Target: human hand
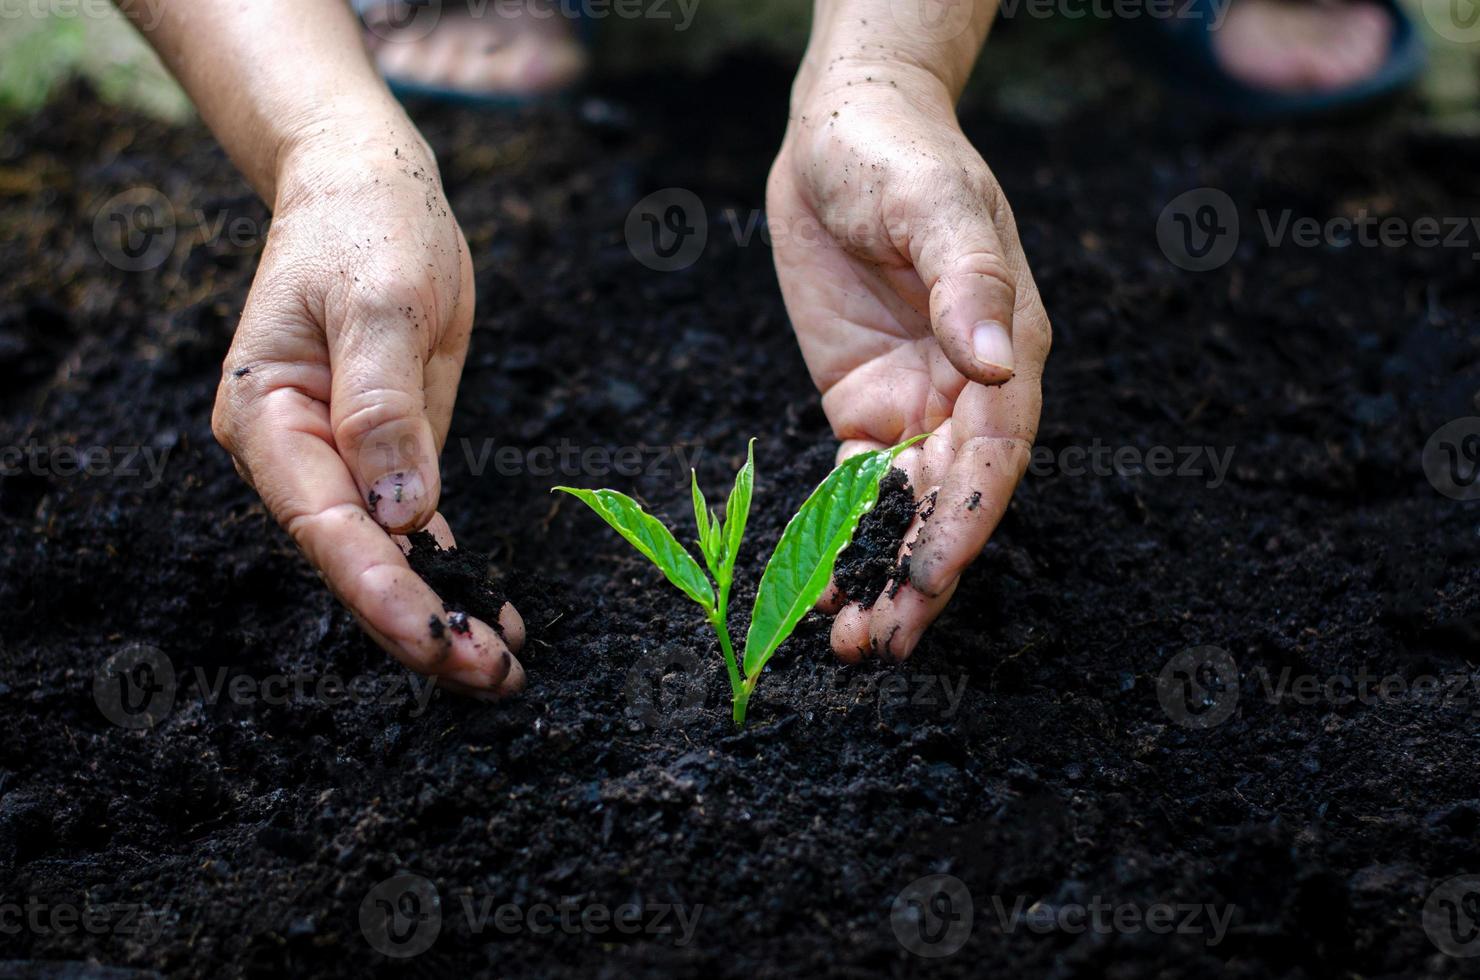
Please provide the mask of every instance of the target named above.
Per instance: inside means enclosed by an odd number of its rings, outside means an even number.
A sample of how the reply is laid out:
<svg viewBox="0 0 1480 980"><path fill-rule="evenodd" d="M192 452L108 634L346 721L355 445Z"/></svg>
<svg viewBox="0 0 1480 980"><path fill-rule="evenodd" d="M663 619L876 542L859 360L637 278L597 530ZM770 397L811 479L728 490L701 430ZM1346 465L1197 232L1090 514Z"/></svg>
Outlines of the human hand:
<svg viewBox="0 0 1480 980"><path fill-rule="evenodd" d="M830 637L837 656L852 663L871 652L903 661L955 592L962 572L976 558L999 522L1027 465L1041 408L1040 377L1050 345L1050 326L1020 244L1011 211L990 169L958 128L951 90L931 72L911 63L815 56L797 81L789 130L770 176L767 212L780 284L803 354L841 447L837 458L891 445L925 431L935 435L899 457L929 519L917 518L906 539L907 581L890 585L880 597L829 595L820 607L837 614Z"/></svg>
<svg viewBox="0 0 1480 980"><path fill-rule="evenodd" d="M370 636L410 669L435 676L444 687L490 699L521 689L524 673L515 656L523 643L525 626L507 603L498 618L501 633L470 617L465 630L448 626L442 602L414 572L392 535L428 528L444 548L453 545L451 531L436 509L440 491L438 456L445 440L473 320L474 288L469 249L446 201L431 151L414 133L388 131L384 139L355 137L352 146L321 137L284 154L270 234L224 369L212 420L213 430L241 473Z"/></svg>

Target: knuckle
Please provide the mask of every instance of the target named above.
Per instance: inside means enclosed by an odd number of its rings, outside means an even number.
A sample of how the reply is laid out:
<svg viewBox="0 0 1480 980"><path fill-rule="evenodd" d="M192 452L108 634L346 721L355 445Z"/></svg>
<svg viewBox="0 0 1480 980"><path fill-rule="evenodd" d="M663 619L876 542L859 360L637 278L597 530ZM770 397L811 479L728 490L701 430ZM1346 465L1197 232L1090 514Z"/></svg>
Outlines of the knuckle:
<svg viewBox="0 0 1480 980"><path fill-rule="evenodd" d="M372 388L347 396L344 405L335 407L339 410L333 428L334 438L338 444L346 446L359 446L386 430L416 417L420 408L406 391L384 388Z"/></svg>
<svg viewBox="0 0 1480 980"><path fill-rule="evenodd" d="M222 399L218 397L211 417L211 429L213 436L217 442L228 454L235 455L236 451L235 426L229 410L225 408Z"/></svg>
<svg viewBox="0 0 1480 980"><path fill-rule="evenodd" d="M323 540L333 540L337 532L364 515L357 504L345 503L335 504L321 510L310 511L286 502L279 510L278 517L280 523L297 545L317 567L322 567L315 555L316 545Z"/></svg>
<svg viewBox="0 0 1480 980"><path fill-rule="evenodd" d="M373 284L371 288L360 291L354 298L355 311L364 317L382 319L399 318L404 319L419 313L426 304L428 298L407 274L407 270L395 265L386 269L372 264L360 272L361 278Z"/></svg>
<svg viewBox="0 0 1480 980"><path fill-rule="evenodd" d="M1016 275L998 250L992 249L975 248L962 254L957 260L956 269L959 273L977 276L987 280L992 287L1006 291L1016 298Z"/></svg>
<svg viewBox="0 0 1480 980"><path fill-rule="evenodd" d="M225 365L212 411L211 426L213 435L221 446L235 456L242 448L243 438L242 434L245 421L261 411L268 393L271 389L266 379L270 367L264 365L240 374L230 368L234 361L229 357Z"/></svg>
<svg viewBox="0 0 1480 980"><path fill-rule="evenodd" d="M1039 322L1032 339L1035 347L1035 355L1040 362L1046 360L1051 351L1053 344L1053 329L1050 321L1045 316Z"/></svg>
<svg viewBox="0 0 1480 980"><path fill-rule="evenodd" d="M212 434L220 446L233 456L240 452L240 421L243 410L242 398L238 393L228 390L224 382L213 406L211 421Z"/></svg>

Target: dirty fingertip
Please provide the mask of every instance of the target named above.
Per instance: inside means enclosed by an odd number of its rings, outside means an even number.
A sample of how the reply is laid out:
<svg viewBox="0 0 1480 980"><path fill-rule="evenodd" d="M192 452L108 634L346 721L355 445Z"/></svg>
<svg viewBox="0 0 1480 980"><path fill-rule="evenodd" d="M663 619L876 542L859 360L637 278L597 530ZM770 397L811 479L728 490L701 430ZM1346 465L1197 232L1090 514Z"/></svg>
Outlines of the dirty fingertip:
<svg viewBox="0 0 1480 980"><path fill-rule="evenodd" d="M826 615L835 615L847 604L847 595L839 589L835 579L830 579L827 588L817 602L814 608L819 612Z"/></svg>
<svg viewBox="0 0 1480 980"><path fill-rule="evenodd" d="M455 539L445 518L438 511L422 530L431 534L437 547L442 550L450 550L456 547ZM413 547L409 534L392 533L391 537L403 554L409 556Z"/></svg>
<svg viewBox="0 0 1480 980"><path fill-rule="evenodd" d="M440 549L447 550L457 547L455 538L447 521L439 511L432 518L423 529L432 534L434 540Z"/></svg>
<svg viewBox="0 0 1480 980"><path fill-rule="evenodd" d="M872 648L881 659L899 664L912 656L927 630L955 594L959 582L958 578L950 581L940 593L935 595L923 594L909 583L902 584L890 594L880 599L874 610L871 641Z"/></svg>
<svg viewBox="0 0 1480 980"><path fill-rule="evenodd" d="M860 663L869 651L869 612L857 604L851 604L842 608L835 618L831 632L831 645L835 655L842 662L850 665Z"/></svg>
<svg viewBox="0 0 1480 980"><path fill-rule="evenodd" d="M522 617L512 603L506 601L499 611L499 626L504 642L511 651L516 654L522 650L526 639L526 627Z"/></svg>
<svg viewBox="0 0 1480 980"><path fill-rule="evenodd" d="M950 586L953 576L953 570L945 566L938 551L933 545L938 535L929 524L922 527L910 547L911 559L908 570L908 585L925 597L938 597Z"/></svg>
<svg viewBox="0 0 1480 980"><path fill-rule="evenodd" d="M872 646L881 660L898 664L908 660L920 640L921 630L908 628L897 622L873 637Z"/></svg>
<svg viewBox="0 0 1480 980"><path fill-rule="evenodd" d="M392 534L405 534L418 530L426 523L425 512L434 505L437 496L419 471L413 469L390 473L376 480L366 495L366 507L376 521Z"/></svg>
<svg viewBox="0 0 1480 980"><path fill-rule="evenodd" d="M524 682L523 670L504 641L487 624L460 613L449 613L447 619L447 639L450 656L441 673L446 679L467 690L471 695L486 699L497 699L522 689Z"/></svg>

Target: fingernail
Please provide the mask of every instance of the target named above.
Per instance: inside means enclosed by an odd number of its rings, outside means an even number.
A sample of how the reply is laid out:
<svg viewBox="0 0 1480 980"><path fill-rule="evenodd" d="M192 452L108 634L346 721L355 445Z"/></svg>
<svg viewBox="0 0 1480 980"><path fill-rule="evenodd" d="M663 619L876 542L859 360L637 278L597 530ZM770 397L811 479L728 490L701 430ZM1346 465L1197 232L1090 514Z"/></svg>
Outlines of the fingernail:
<svg viewBox="0 0 1480 980"><path fill-rule="evenodd" d="M1005 325L995 321L981 321L974 327L972 336L973 352L978 361L1011 372L1014 364L1011 334Z"/></svg>
<svg viewBox="0 0 1480 980"><path fill-rule="evenodd" d="M388 474L374 482L367 496L368 510L382 526L394 530L409 529L422 510L426 493L425 482L417 470Z"/></svg>

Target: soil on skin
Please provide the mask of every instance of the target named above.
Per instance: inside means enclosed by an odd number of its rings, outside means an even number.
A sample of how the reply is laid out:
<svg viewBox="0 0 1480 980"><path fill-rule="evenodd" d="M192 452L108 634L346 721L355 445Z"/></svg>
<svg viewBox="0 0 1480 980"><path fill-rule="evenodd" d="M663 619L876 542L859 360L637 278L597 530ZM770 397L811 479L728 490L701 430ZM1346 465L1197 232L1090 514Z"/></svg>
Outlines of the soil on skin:
<svg viewBox="0 0 1480 980"><path fill-rule="evenodd" d="M191 977L328 975L570 977L843 975L1328 977L1457 974L1476 961L1443 957L1421 925L1434 883L1480 867L1476 700L1470 677L1480 635L1480 511L1435 492L1419 464L1438 426L1475 413L1480 380L1480 283L1472 248L1272 245L1259 218L1475 215L1480 142L1428 135L1401 110L1357 121L1242 130L1119 92L1050 129L989 106L964 111L964 124L1003 184L1056 330L1037 459L995 536L909 664L842 669L828 654L828 621L810 615L777 656L736 733L718 651L704 618L591 513L547 491L554 483L620 487L687 529L691 463L714 498L756 435L756 500L734 604L740 631L766 554L837 450L787 324L767 247L730 231L763 202L764 179L784 122L786 70L741 59L704 78L631 83L574 112L418 109L476 259L478 320L445 453L443 511L467 549L487 553L528 625L526 694L497 706L436 692L423 712L404 672L362 636L211 440L210 407L260 246L210 234L216 220L267 216L204 133L130 117L81 90L0 136L0 445L111 449L108 476L24 462L0 478L0 903L139 905L162 918L157 930L0 929L0 960L83 961ZM181 240L158 271L127 274L99 260L92 221L110 196L146 184L174 202ZM1165 261L1154 230L1167 201L1198 186L1224 189L1239 206L1242 244L1220 270L1185 274ZM622 242L633 202L672 185L697 192L710 218L704 258L681 273L646 270ZM177 684L156 727L130 731L105 717L93 684L104 662L139 643L168 656ZM431 948L404 962L372 949L360 921L386 921L372 887L404 871L429 881L441 910L399 904L408 935L441 915ZM965 947L928 963L911 952L945 921L895 900L917 878L956 876L973 900ZM1176 904L1187 931L1034 929L1011 914L1099 903L1139 911ZM1228 720L1204 729L1177 723L1226 706L1227 688L1163 685L1157 679L1175 655L1205 645L1228 651L1241 676ZM1278 696L1280 678L1359 674L1446 685L1363 700ZM372 696L347 700L314 688L272 698L273 678L356 679ZM643 905L639 936L580 926L585 910ZM1172 449L1172 476L1132 468L1118 447ZM639 450L635 476L598 468L623 446Z"/></svg>
<svg viewBox="0 0 1480 980"><path fill-rule="evenodd" d="M917 511L916 502L907 477L902 470L892 469L881 482L878 500L874 507L860 522L852 543L839 555L834 574L835 583L842 594L866 607L870 607L902 567L899 551Z"/></svg>
<svg viewBox="0 0 1480 980"><path fill-rule="evenodd" d="M450 616L472 616L482 620L502 635L499 614L506 601L504 593L493 581L491 575L492 566L487 556L465 548L441 549L428 531L410 535L411 548L407 556L410 566L437 592ZM439 636L438 625L431 629Z"/></svg>

